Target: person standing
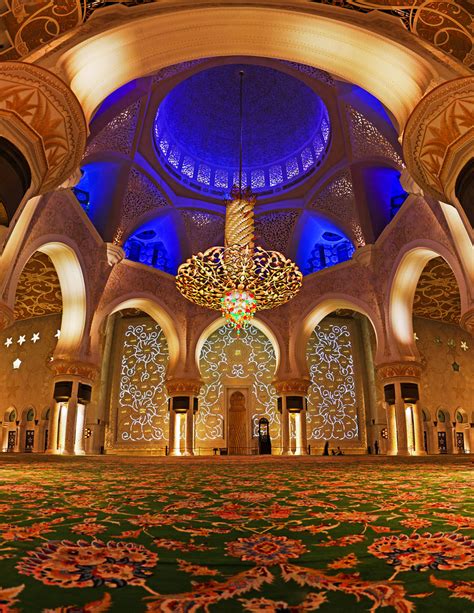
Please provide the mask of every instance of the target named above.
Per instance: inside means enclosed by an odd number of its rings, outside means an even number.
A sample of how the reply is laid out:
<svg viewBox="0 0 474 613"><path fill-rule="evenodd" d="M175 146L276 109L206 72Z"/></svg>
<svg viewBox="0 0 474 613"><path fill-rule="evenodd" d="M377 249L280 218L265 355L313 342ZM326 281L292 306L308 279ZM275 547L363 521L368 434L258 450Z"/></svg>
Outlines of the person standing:
<svg viewBox="0 0 474 613"><path fill-rule="evenodd" d="M376 455L380 454L379 453L379 447L378 440L375 440L374 445L374 450Z"/></svg>
<svg viewBox="0 0 474 613"><path fill-rule="evenodd" d="M322 456L328 456L329 454L329 441L326 441L324 447Z"/></svg>

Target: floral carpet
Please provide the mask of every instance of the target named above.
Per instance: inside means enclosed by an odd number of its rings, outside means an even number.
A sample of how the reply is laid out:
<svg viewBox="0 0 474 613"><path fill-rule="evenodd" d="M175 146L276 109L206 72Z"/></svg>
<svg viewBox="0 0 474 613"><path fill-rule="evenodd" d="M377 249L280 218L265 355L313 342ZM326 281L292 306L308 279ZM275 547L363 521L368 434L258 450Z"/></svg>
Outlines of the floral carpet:
<svg viewBox="0 0 474 613"><path fill-rule="evenodd" d="M380 608L396 612L427 611L474 611L473 464L469 456L456 458L263 458L243 459L221 458L197 459L101 457L91 458L0 455L0 612L28 612L69 613L115 611L137 612L258 611L374 611Z"/></svg>

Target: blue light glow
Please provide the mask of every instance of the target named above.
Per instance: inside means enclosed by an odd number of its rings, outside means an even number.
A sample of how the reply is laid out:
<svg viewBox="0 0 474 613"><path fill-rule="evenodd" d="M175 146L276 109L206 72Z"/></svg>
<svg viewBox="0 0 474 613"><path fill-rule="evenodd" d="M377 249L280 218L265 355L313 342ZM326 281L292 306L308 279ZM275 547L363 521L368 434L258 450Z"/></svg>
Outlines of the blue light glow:
<svg viewBox="0 0 474 613"><path fill-rule="evenodd" d="M207 69L190 77L175 87L160 104L154 123L154 135L157 154L164 166L178 172L186 184L197 189L225 193L235 181L239 160L240 121L239 116L239 71L244 69L243 161L245 186L249 179L255 192L284 187L286 183L293 183L315 168L327 151L330 139L329 115L323 102L306 84L287 74L264 66L231 64Z"/></svg>

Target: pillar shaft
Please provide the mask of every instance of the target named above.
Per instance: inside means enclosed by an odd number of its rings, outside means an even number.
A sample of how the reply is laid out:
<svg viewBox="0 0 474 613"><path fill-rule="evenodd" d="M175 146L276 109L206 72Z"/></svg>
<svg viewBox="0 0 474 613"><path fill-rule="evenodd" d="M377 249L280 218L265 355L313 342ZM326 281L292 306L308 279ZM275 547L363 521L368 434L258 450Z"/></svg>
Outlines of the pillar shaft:
<svg viewBox="0 0 474 613"><path fill-rule="evenodd" d="M387 415L388 437L388 442L387 455L397 455L398 448L397 443L397 429L396 422L395 405L391 405L387 404Z"/></svg>
<svg viewBox="0 0 474 613"><path fill-rule="evenodd" d="M185 454L188 455L194 455L194 413L193 408L191 405L186 414L186 431Z"/></svg>
<svg viewBox="0 0 474 613"><path fill-rule="evenodd" d="M58 435L59 421L60 403L55 401L54 402L50 412L49 424L48 429L48 439L47 448L45 453L50 454L58 454Z"/></svg>
<svg viewBox="0 0 474 613"><path fill-rule="evenodd" d="M72 395L67 404L67 414L65 442L63 453L69 455L75 455L76 430L78 409L77 388L77 382L74 382Z"/></svg>
<svg viewBox="0 0 474 613"><path fill-rule="evenodd" d="M423 428L423 423L420 405L418 402L413 405L414 428L415 444L415 455L426 455L426 451L424 447Z"/></svg>
<svg viewBox="0 0 474 613"><path fill-rule="evenodd" d="M176 414L172 407L170 407L169 422L169 455L176 455L175 442L176 417Z"/></svg>
<svg viewBox="0 0 474 613"><path fill-rule="evenodd" d="M290 416L286 406L286 400L283 396L282 401L281 426L281 455L287 455L291 453L290 448L290 424L289 422Z"/></svg>

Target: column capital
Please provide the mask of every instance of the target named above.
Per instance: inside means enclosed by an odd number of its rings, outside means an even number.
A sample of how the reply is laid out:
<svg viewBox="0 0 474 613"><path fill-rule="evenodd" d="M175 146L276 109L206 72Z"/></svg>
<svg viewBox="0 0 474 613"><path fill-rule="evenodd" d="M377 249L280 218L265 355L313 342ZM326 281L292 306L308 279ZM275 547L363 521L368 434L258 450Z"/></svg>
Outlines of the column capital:
<svg viewBox="0 0 474 613"><path fill-rule="evenodd" d="M4 136L18 148L27 160L31 170L34 195L45 193L57 187L72 175L79 166L84 152L87 133L87 125L81 105L73 92L68 85L49 70L33 64L16 61L0 62L0 136Z"/></svg>
<svg viewBox="0 0 474 613"><path fill-rule="evenodd" d="M377 373L379 378L383 383L392 380L420 379L423 368L421 363L412 361L400 362L384 363L376 366Z"/></svg>
<svg viewBox="0 0 474 613"><path fill-rule="evenodd" d="M474 126L472 122L472 115L474 107L474 76L466 76L445 82L431 90L420 100L407 121L403 136L403 154L409 172L413 179L425 192L444 202L454 202L456 180L460 172L472 156L472 149L474 141Z"/></svg>
<svg viewBox="0 0 474 613"><path fill-rule="evenodd" d="M86 380L90 382L94 382L97 376L100 371L100 367L96 364L74 360L62 359L53 359L53 361L48 364L55 377L70 377L76 379Z"/></svg>
<svg viewBox="0 0 474 613"><path fill-rule="evenodd" d="M172 378L166 381L166 386L169 397L178 396L198 396L203 383L200 379L186 378Z"/></svg>
<svg viewBox="0 0 474 613"><path fill-rule="evenodd" d="M474 309L470 309L472 310L467 311L461 315L460 322L460 326L474 337ZM1 329L1 324L0 327Z"/></svg>
<svg viewBox="0 0 474 613"><path fill-rule="evenodd" d="M6 304L0 301L0 330L6 329L13 324L14 320L14 311Z"/></svg>
<svg viewBox="0 0 474 613"><path fill-rule="evenodd" d="M279 380L272 382L275 388L278 395L306 395L308 391L310 384L310 380L303 378L295 378L293 379Z"/></svg>

